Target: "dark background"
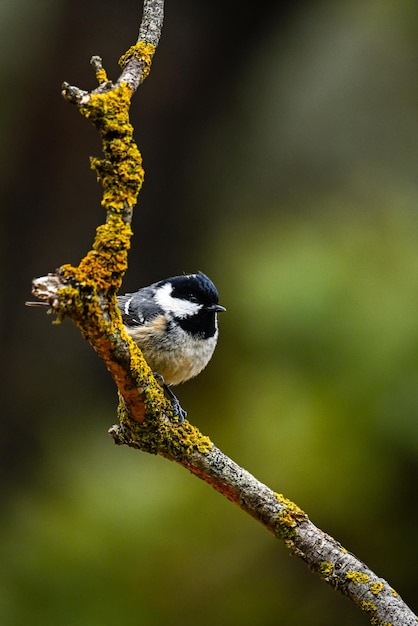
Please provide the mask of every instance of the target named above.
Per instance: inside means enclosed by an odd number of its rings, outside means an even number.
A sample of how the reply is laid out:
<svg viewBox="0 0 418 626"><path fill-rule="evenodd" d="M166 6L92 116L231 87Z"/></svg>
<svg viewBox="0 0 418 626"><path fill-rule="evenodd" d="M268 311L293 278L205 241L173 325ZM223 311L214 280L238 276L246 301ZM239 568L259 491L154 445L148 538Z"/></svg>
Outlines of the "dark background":
<svg viewBox="0 0 418 626"><path fill-rule="evenodd" d="M167 3L165 25L151 74L134 98L132 116L147 175L132 224L135 232L124 290L129 291L171 274L203 270L216 282L227 313L221 317L221 340L208 370L177 392L191 419L229 455L270 486L298 503L322 529L333 535L384 578L416 609L418 422L418 230L416 65L418 9L413 0L265 3L245 11L239 3L179 0ZM0 9L1 61L1 249L3 392L0 447L2 480L0 614L4 625L53 625L220 624L357 625L369 623L359 610L315 578L299 560L289 558L284 547L239 510L176 465L113 445L106 432L115 420L116 389L102 365L69 321L57 327L43 311L25 308L33 278L84 256L103 217L99 189L87 157L101 154L97 133L59 94L63 80L87 89L95 87L89 57L100 54L111 77L117 77L117 58L136 40L140 3L132 1L5 0Z"/></svg>

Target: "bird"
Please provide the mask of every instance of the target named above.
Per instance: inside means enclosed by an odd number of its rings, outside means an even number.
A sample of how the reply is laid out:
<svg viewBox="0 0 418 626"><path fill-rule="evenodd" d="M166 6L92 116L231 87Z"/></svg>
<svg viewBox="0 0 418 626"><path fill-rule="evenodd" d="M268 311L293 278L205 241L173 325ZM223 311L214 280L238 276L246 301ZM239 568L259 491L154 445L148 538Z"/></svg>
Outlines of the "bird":
<svg viewBox="0 0 418 626"><path fill-rule="evenodd" d="M180 422L184 421L187 414L170 388L196 376L206 367L214 352L218 338L218 313L226 310L219 302L218 292L213 282L202 272L179 275L161 280L132 293L117 296L117 301L125 330L141 350L146 361L162 383Z"/></svg>

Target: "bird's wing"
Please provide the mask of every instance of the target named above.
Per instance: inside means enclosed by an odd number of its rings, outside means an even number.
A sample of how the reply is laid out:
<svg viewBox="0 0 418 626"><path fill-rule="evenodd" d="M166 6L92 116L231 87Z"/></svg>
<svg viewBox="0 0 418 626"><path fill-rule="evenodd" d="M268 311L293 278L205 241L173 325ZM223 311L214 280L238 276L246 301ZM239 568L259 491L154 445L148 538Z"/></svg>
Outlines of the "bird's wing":
<svg viewBox="0 0 418 626"><path fill-rule="evenodd" d="M151 288L144 288L134 293L130 293L117 297L117 301L122 317L123 323L127 326L139 326L147 324L149 321L163 313L162 308L157 304L153 298L154 292Z"/></svg>

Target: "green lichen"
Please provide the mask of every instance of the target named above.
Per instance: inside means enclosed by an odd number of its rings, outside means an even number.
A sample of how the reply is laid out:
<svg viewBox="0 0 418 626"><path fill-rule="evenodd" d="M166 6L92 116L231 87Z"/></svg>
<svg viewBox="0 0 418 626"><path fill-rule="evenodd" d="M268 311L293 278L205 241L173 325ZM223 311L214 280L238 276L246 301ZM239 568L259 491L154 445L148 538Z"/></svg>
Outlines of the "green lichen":
<svg viewBox="0 0 418 626"><path fill-rule="evenodd" d="M352 570L354 571L348 571L346 574L346 578L351 581L355 584L366 584L370 581L370 577L366 574L360 571L356 571Z"/></svg>

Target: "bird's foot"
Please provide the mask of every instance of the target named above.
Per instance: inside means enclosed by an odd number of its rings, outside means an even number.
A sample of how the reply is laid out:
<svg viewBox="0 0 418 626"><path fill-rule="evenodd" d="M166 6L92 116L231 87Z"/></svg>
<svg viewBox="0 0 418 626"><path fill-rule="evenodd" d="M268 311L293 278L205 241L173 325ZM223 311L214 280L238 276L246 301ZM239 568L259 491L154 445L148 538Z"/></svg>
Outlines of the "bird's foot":
<svg viewBox="0 0 418 626"><path fill-rule="evenodd" d="M171 389L165 382L163 376L159 374L154 372L154 376L159 382L163 388L166 396L170 401L173 406L175 415L177 416L179 423L181 423L185 420L187 416L187 412L181 406L179 401L177 397Z"/></svg>

